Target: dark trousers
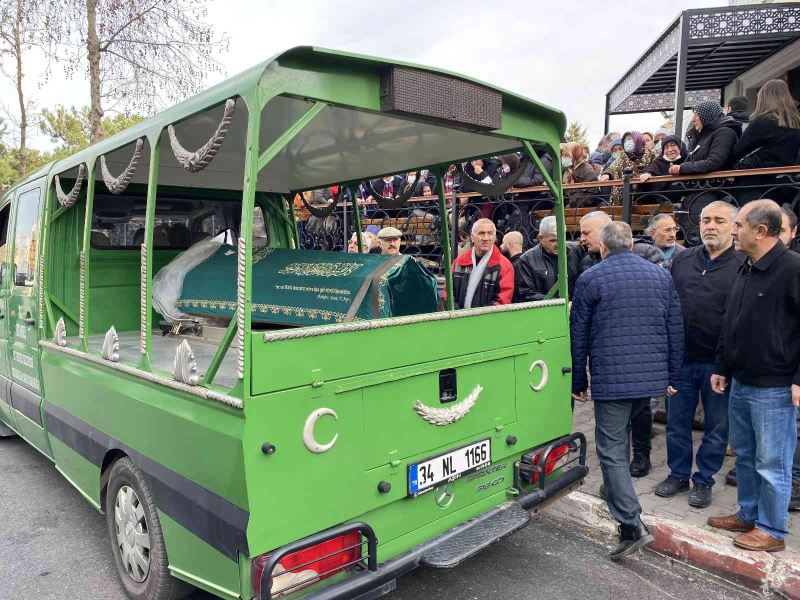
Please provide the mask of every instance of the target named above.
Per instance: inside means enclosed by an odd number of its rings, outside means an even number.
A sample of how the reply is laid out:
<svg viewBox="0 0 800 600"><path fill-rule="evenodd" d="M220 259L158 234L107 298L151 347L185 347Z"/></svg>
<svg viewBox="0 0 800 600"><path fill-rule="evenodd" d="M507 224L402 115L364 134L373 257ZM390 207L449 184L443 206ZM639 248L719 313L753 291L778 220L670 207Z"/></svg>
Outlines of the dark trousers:
<svg viewBox="0 0 800 600"><path fill-rule="evenodd" d="M632 446L634 455L643 455L649 457L651 450L651 434L653 418L652 409L649 400L647 404L638 408L631 416L630 426Z"/></svg>
<svg viewBox="0 0 800 600"><path fill-rule="evenodd" d="M618 522L622 524L637 527L640 522L641 507L638 500L630 473L629 461L630 447L629 437L630 423L641 412L649 408L650 398L615 401L594 401L595 421L595 435L596 449L606 489L608 506L611 513Z"/></svg>
<svg viewBox="0 0 800 600"><path fill-rule="evenodd" d="M714 364L685 361L681 368L678 383L677 394L670 398L667 419L667 460L671 474L676 478L686 482L690 478L693 461L693 449L692 426L699 398L703 405L705 426L703 438L694 460L697 470L691 478L696 483L713 486L714 476L722 467L728 442L728 389L721 395L711 391L710 378L714 370Z"/></svg>

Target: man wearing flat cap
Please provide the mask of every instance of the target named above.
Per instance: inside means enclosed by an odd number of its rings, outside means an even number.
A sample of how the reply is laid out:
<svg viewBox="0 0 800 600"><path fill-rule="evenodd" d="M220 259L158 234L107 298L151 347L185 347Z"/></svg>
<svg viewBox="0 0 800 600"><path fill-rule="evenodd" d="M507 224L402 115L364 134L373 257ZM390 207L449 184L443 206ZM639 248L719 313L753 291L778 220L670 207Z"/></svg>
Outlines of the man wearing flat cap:
<svg viewBox="0 0 800 600"><path fill-rule="evenodd" d="M381 251L382 254L393 255L400 255L400 245L403 233L395 227L385 227L378 232L377 236L380 243Z"/></svg>

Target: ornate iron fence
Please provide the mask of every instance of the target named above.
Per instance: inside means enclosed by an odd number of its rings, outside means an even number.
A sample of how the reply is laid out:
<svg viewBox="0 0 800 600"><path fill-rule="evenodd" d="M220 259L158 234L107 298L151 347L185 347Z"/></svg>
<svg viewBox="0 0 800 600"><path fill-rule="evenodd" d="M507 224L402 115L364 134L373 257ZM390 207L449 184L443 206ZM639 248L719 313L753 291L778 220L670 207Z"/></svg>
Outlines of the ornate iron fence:
<svg viewBox="0 0 800 600"><path fill-rule="evenodd" d="M769 198L781 204L788 204L796 214L800 213L800 166L742 171L725 171L690 177L655 177L643 184L626 176L623 180L564 185L566 227L568 239L578 240L580 217L593 210L602 210L610 213L615 220L626 220L637 234L641 235L653 215L664 211L674 215L679 228L679 237L687 246L699 243L699 219L702 208L714 200L723 200L739 206L754 199ZM458 204L458 233L456 241L462 249L469 240L469 232L476 219L489 217L496 224L498 245L506 232L521 231L525 250L536 245L541 219L553 213L554 200L547 187L513 189L503 196L486 198L474 193L454 194ZM404 232L402 252L416 257L435 273L442 274L441 216L435 197L413 198L400 209L383 209L371 202L360 202L362 226L395 227ZM344 252L355 227L351 204L341 203L333 213L325 218L309 217L299 223L301 245L305 248ZM610 205L611 190L622 188L620 205ZM448 219L452 229L452 198L448 198Z"/></svg>

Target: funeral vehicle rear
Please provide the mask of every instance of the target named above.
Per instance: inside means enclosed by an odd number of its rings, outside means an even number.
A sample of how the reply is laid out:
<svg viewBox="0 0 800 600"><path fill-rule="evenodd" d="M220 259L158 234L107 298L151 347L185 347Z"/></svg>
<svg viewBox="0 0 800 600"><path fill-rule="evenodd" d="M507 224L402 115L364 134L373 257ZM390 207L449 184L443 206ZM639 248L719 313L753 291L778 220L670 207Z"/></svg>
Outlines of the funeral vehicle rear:
<svg viewBox="0 0 800 600"><path fill-rule="evenodd" d="M393 590L397 577L419 566L453 568L486 546L530 524L531 514L580 484L586 472L583 435L571 433L568 321L564 277L541 302L453 310L450 242L459 228L459 197L445 197L443 177L448 165L515 152L542 171L557 202L560 274L566 272L560 169L544 170L536 151L556 153L566 120L561 112L459 75L408 64L299 46L78 153L47 166L12 186L0 204L1 274L0 433L21 436L45 455L86 500L106 516L110 550L128 596L153 600L183 597L194 585L223 598L373 598ZM439 282L426 263L411 256L319 251L304 244L295 199L321 223L346 209L356 230L362 229L358 187L364 180L425 169L437 178L438 235L442 237ZM491 185L473 181L474 196L503 194L519 175L512 173ZM308 191L336 189L332 201L307 202ZM402 189L396 202L408 202L411 191Z"/></svg>

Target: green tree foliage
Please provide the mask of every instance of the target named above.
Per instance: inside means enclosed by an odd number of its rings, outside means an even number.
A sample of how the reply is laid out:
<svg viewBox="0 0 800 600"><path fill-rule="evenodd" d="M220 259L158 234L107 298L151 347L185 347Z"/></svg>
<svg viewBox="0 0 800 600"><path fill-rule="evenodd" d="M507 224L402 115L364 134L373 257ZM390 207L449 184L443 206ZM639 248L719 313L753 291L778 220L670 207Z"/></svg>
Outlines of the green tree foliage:
<svg viewBox="0 0 800 600"><path fill-rule="evenodd" d="M575 142L588 147L588 141L586 136L587 132L587 128L581 125L580 121L574 121L569 123L565 136L565 140L568 142Z"/></svg>
<svg viewBox="0 0 800 600"><path fill-rule="evenodd" d="M25 172L29 173L50 162L70 155L90 145L91 120L89 107L66 107L58 105L51 109L43 109L39 126L41 130L56 146L51 152L44 152L29 148L25 150L26 167ZM0 119L0 189L9 185L21 177L19 149L6 143L3 136L5 125ZM103 137L109 137L143 120L143 116L118 114L113 116L105 116L101 122Z"/></svg>
<svg viewBox="0 0 800 600"><path fill-rule="evenodd" d="M91 112L88 106L81 107L57 105L52 109L42 109L40 128L42 132L50 138L51 142L57 145L53 153L53 158L60 158L74 153L90 145L91 131ZM119 114L112 116L106 116L101 120L102 138L109 137L141 121L143 117L139 115L131 115Z"/></svg>

